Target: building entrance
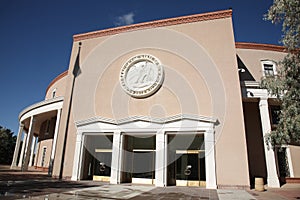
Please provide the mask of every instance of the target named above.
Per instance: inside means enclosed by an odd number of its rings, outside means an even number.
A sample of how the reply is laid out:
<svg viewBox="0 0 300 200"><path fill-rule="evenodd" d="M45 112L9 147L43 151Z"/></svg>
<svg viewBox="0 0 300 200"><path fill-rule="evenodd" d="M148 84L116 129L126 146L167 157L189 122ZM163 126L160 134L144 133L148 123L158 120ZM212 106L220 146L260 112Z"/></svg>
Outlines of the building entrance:
<svg viewBox="0 0 300 200"><path fill-rule="evenodd" d="M86 135L83 150L83 168L82 179L92 180L99 181L104 181L109 182L110 180L111 171L112 151L113 135Z"/></svg>
<svg viewBox="0 0 300 200"><path fill-rule="evenodd" d="M155 178L155 154L156 140L154 135L133 136L129 135L125 135L124 142L124 149L123 153L124 157L123 162L122 182L140 183L145 184L154 184Z"/></svg>
<svg viewBox="0 0 300 200"><path fill-rule="evenodd" d="M168 135L168 174L168 182L167 180L168 185L187 186L206 186L205 160L204 139L204 134L181 134L183 135L176 134L173 135Z"/></svg>

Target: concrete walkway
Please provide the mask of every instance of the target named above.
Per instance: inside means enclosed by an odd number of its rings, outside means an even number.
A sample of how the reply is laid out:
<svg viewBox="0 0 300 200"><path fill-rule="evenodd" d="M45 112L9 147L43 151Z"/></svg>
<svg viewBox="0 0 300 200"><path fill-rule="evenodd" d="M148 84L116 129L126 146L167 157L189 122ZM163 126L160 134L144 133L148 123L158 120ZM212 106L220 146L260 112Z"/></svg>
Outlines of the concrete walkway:
<svg viewBox="0 0 300 200"><path fill-rule="evenodd" d="M269 189L264 192L259 192L252 190L247 191L243 190L222 190L224 189L213 190L195 187L178 187L174 186L166 187L157 187L146 185L133 185L129 184L113 185L104 182L82 181L77 181L79 182L57 180L47 176L47 173L33 170L28 172L22 172L18 170L10 170L8 166L0 166L0 199L5 199L9 200L14 199L25 199L46 200L50 199L60 200L75 199L80 200L95 199L119 200L123 199L138 200L154 200L158 199L162 200L177 199L189 199L193 200L197 199L244 200L261 200L270 199L275 200L300 199L300 184L294 184L286 185L278 189Z"/></svg>

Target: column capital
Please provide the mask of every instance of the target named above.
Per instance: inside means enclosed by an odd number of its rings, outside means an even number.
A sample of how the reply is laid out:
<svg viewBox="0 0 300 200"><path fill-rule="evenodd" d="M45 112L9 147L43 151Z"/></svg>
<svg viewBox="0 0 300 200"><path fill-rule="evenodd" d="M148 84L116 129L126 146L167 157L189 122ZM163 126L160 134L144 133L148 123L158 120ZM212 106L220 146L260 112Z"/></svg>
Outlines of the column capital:
<svg viewBox="0 0 300 200"><path fill-rule="evenodd" d="M214 136L215 132L215 131L210 129L209 130L205 130L204 133L207 134L213 134Z"/></svg>
<svg viewBox="0 0 300 200"><path fill-rule="evenodd" d="M265 106L268 107L268 97L261 97L259 103L259 107Z"/></svg>
<svg viewBox="0 0 300 200"><path fill-rule="evenodd" d="M268 100L268 96L262 96L261 95L260 100Z"/></svg>
<svg viewBox="0 0 300 200"><path fill-rule="evenodd" d="M161 129L157 131L156 134L158 135L159 133L159 135L163 134L164 135L166 131Z"/></svg>
<svg viewBox="0 0 300 200"><path fill-rule="evenodd" d="M121 130L117 129L116 131L115 129L113 133L116 134L122 134Z"/></svg>

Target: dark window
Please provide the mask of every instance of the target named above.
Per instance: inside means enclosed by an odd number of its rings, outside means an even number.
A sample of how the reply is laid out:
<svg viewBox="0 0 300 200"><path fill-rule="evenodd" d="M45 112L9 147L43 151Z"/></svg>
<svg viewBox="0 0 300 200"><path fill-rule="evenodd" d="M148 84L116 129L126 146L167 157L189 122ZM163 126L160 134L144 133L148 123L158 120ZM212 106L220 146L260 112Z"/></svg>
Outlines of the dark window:
<svg viewBox="0 0 300 200"><path fill-rule="evenodd" d="M264 64L264 72L265 76L274 76L274 68L273 64Z"/></svg>
<svg viewBox="0 0 300 200"><path fill-rule="evenodd" d="M52 98L55 98L56 94L56 90L57 89L53 90L52 94Z"/></svg>
<svg viewBox="0 0 300 200"><path fill-rule="evenodd" d="M46 124L45 135L49 135L50 125L50 120L47 120Z"/></svg>
<svg viewBox="0 0 300 200"><path fill-rule="evenodd" d="M42 157L41 166L44 167L45 163L46 149L48 148L44 147L43 146Z"/></svg>

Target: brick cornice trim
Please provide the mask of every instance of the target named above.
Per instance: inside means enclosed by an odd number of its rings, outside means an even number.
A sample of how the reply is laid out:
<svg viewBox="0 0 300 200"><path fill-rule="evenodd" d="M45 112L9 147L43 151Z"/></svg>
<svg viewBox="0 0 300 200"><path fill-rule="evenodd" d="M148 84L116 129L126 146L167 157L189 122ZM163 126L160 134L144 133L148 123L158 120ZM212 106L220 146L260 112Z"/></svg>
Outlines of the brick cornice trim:
<svg viewBox="0 0 300 200"><path fill-rule="evenodd" d="M79 41L110 35L118 34L119 33L133 31L142 29L146 29L159 27L175 25L202 21L215 20L213 19L227 18L232 16L232 10L221 10L223 11L218 11L200 14L198 14L173 18L159 20L148 22L141 23L113 28L85 33L81 34L77 34L73 36L73 38L74 42Z"/></svg>
<svg viewBox="0 0 300 200"><path fill-rule="evenodd" d="M48 86L46 90L46 95L48 91L53 84L64 77L67 76L68 72L68 70L67 70L63 72L53 79Z"/></svg>
<svg viewBox="0 0 300 200"><path fill-rule="evenodd" d="M236 48L241 49L249 49L262 50L275 51L282 52L286 52L286 48L282 46L269 44L250 43L244 42L236 42L235 44Z"/></svg>

